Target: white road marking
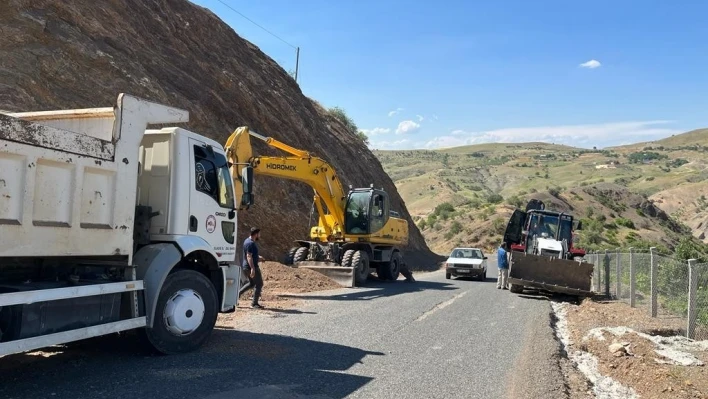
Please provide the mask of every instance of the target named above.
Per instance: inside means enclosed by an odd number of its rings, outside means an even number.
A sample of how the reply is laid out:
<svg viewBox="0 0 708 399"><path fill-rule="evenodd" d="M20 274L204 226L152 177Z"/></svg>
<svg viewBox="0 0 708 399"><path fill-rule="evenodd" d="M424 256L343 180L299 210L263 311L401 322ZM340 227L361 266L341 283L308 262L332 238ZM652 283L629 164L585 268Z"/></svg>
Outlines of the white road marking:
<svg viewBox="0 0 708 399"><path fill-rule="evenodd" d="M441 303L440 303L431 309L427 311L417 318L416 321L421 321L423 320L433 313L448 306L454 302L456 300L464 296L469 292L467 291L463 291L463 292L455 296L448 300Z"/></svg>

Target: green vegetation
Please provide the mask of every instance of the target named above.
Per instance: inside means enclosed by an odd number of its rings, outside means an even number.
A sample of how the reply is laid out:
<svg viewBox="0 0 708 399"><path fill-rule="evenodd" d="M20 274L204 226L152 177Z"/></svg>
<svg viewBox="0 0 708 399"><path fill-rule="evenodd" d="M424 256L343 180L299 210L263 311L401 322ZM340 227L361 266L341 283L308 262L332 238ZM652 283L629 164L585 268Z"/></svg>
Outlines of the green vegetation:
<svg viewBox="0 0 708 399"><path fill-rule="evenodd" d="M335 107L329 108L328 111L329 116L333 117L340 121L347 129L347 130L353 134L358 134L360 132L357 126L353 120L348 116L344 109L336 106Z"/></svg>
<svg viewBox="0 0 708 399"><path fill-rule="evenodd" d="M668 158L667 155L649 151L644 151L640 152L635 152L628 155L629 163L642 163L664 159Z"/></svg>

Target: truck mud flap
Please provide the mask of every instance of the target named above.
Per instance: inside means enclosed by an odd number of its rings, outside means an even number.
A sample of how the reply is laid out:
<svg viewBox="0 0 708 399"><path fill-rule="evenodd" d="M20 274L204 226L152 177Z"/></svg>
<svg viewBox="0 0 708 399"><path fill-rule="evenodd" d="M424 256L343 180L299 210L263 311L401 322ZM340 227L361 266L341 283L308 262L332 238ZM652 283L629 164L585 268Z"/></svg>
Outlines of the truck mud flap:
<svg viewBox="0 0 708 399"><path fill-rule="evenodd" d="M348 267L340 266L335 263L329 262L302 261L300 262L296 262L293 266L298 268L315 270L333 280L344 287L350 288L355 287L355 276L353 267Z"/></svg>
<svg viewBox="0 0 708 399"><path fill-rule="evenodd" d="M577 295L592 295L591 281L594 265L591 263L560 259L523 253L512 253L511 267L509 273L509 283L534 287L556 292Z"/></svg>

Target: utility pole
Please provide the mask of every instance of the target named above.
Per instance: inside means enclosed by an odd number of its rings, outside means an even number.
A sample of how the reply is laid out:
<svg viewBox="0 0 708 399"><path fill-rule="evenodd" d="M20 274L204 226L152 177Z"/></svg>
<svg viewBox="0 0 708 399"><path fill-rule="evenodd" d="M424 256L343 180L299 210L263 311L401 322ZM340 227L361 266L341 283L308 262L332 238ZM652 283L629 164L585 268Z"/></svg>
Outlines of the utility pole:
<svg viewBox="0 0 708 399"><path fill-rule="evenodd" d="M300 50L299 45L296 49L296 62L295 77L295 81L297 82L299 66L299 56Z"/></svg>

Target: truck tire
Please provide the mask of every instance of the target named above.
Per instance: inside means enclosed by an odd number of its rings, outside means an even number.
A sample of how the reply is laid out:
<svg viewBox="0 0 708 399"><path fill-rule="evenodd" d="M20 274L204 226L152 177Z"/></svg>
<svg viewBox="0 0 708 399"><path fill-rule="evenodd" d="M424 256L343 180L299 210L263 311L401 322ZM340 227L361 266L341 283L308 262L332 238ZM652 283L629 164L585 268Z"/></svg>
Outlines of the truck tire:
<svg viewBox="0 0 708 399"><path fill-rule="evenodd" d="M377 269L377 273L379 278L383 280L397 280L399 276L400 272L401 264L401 257L399 252L394 252L390 261L389 262L380 264Z"/></svg>
<svg viewBox="0 0 708 399"><path fill-rule="evenodd" d="M308 256L309 250L307 247L301 247L296 250L296 251L293 259L294 263L306 260Z"/></svg>
<svg viewBox="0 0 708 399"><path fill-rule="evenodd" d="M210 280L202 274L193 270L178 270L168 275L160 291L156 306L153 322L153 328L145 328L145 336L155 351L164 354L176 354L189 352L203 345L212 332L218 315L218 302L216 290Z"/></svg>
<svg viewBox="0 0 708 399"><path fill-rule="evenodd" d="M370 272L370 268L369 259L368 253L362 250L357 250L353 255L351 263L351 267L354 267L354 271L356 284L358 286L364 285L368 278Z"/></svg>
<svg viewBox="0 0 708 399"><path fill-rule="evenodd" d="M354 254L357 251L349 249L351 250L345 250L342 260L341 265L344 267L351 267L352 261Z"/></svg>
<svg viewBox="0 0 708 399"><path fill-rule="evenodd" d="M294 263L295 254L300 247L293 247L291 248L290 248L286 256L284 264L287 265L293 265Z"/></svg>
<svg viewBox="0 0 708 399"><path fill-rule="evenodd" d="M509 291L512 293L522 293L523 291L523 287L522 285L514 284L510 284Z"/></svg>

